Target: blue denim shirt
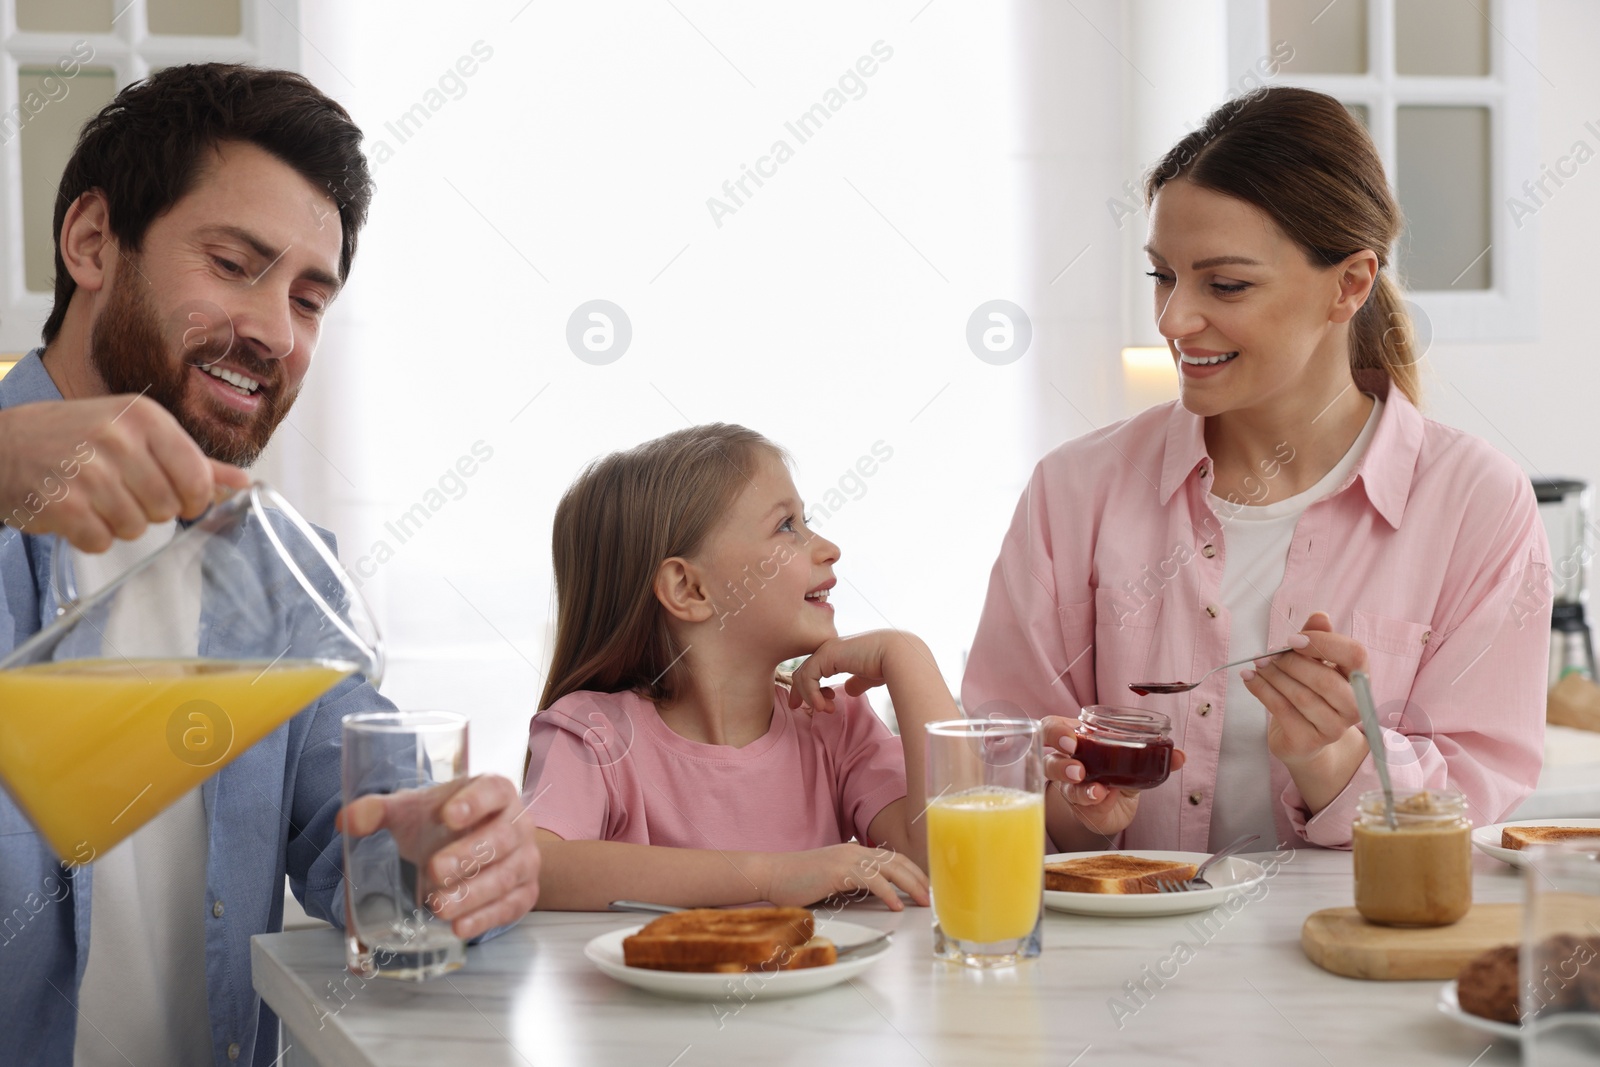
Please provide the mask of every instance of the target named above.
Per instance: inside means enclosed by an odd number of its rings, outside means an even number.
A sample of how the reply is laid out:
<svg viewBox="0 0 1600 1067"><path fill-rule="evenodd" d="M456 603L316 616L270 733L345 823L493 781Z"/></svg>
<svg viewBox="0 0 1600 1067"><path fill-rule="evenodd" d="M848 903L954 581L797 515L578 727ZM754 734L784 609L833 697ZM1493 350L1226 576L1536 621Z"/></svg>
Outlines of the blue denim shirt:
<svg viewBox="0 0 1600 1067"><path fill-rule="evenodd" d="M232 761L201 787L209 836L205 900L205 971L214 1063L272 1065L277 1054L277 1017L257 998L251 982L250 937L281 930L285 873L307 913L343 927L341 839L333 827L340 801L340 719L345 714L393 707L364 680L352 677ZM88 958L94 864L64 868L8 795L0 794L0 1064L70 1067L73 1058L78 990ZM57 614L49 582L52 539L26 535L0 527L0 657L41 628ZM62 399L35 349L0 382L0 408Z"/></svg>

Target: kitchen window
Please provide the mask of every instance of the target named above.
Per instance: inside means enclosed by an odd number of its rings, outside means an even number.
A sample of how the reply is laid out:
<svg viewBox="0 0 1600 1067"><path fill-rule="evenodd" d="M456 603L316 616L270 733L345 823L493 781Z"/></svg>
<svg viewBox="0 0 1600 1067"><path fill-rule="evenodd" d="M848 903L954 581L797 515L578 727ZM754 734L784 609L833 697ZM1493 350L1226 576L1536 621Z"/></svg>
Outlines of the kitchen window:
<svg viewBox="0 0 1600 1067"><path fill-rule="evenodd" d="M40 341L39 334L52 302L54 270L53 213L57 186L82 124L113 98L121 87L169 65L217 60L299 68L298 0L0 0L0 373Z"/></svg>
<svg viewBox="0 0 1600 1067"><path fill-rule="evenodd" d="M1245 69L1276 42L1287 42L1294 54L1269 81L1319 90L1342 100L1372 134L1407 222L1394 256L1409 299L1421 310L1420 339L1478 342L1536 339L1538 322L1538 209L1560 194L1561 175L1541 166L1538 154L1538 93L1553 88L1537 66L1534 4L1509 0L1229 0L1229 69Z"/></svg>

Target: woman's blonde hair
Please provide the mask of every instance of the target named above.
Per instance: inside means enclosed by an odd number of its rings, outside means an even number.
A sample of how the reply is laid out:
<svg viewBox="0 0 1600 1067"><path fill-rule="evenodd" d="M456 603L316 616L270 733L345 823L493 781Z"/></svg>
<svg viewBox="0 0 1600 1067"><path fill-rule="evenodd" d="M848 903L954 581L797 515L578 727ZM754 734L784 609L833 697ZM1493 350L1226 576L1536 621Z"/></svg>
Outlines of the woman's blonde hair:
<svg viewBox="0 0 1600 1067"><path fill-rule="evenodd" d="M653 586L660 563L675 556L692 556L752 477L763 454L787 462L787 453L758 433L736 424L716 423L683 429L593 462L564 494L555 514L552 543L557 602L556 646L539 707L540 712L574 691L635 692L654 701L671 703L681 692L684 667Z"/></svg>
<svg viewBox="0 0 1600 1067"><path fill-rule="evenodd" d="M1283 232L1300 245L1313 265L1334 266L1356 252L1369 249L1376 254L1380 268L1372 293L1351 324L1351 371L1379 371L1414 404L1421 402L1418 359L1411 320L1389 264L1389 252L1402 229L1402 216L1388 185L1379 156L1367 132L1340 102L1320 92L1276 85L1231 100L1214 110L1201 126L1176 143L1145 177L1146 209L1164 183L1180 178L1254 205L1271 217Z"/></svg>

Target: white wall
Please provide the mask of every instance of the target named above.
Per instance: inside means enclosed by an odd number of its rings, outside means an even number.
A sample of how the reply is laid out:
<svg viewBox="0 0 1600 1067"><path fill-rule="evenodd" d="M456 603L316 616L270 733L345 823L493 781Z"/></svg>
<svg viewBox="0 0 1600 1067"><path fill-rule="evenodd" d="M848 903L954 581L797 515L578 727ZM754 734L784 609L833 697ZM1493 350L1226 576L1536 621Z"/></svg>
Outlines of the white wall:
<svg viewBox="0 0 1600 1067"><path fill-rule="evenodd" d="M264 467L313 518L337 530L346 563L356 567L381 538L396 552L366 583L392 646L386 692L404 705L453 707L475 715L475 766L514 772L541 683L552 616L548 523L560 493L588 459L697 421L743 421L792 450L801 492L815 504L880 440L894 454L821 529L844 548L835 600L842 632L891 625L923 633L955 688L1002 532L1034 460L1051 444L1115 413L1119 251L1101 201L1123 180L1117 145L1121 61L1072 9L1049 3L918 3L826 4L781 11L731 3L560 5L306 4L304 66L393 156L375 167L379 190L348 289L335 306L303 399ZM1006 367L979 361L964 340L968 315L993 297L1023 305L1036 330L1030 351ZM583 363L564 344L568 315L593 297L617 302L633 321L632 347L609 367ZM404 545L386 529L479 440L494 456ZM894 53L804 145L783 126L815 103L880 40ZM478 41L493 53L404 145L388 128ZM782 137L795 155L718 228L705 203ZM1121 31L1114 3L1079 3L1113 38ZM1051 284L1086 243L1093 251Z"/></svg>
<svg viewBox="0 0 1600 1067"><path fill-rule="evenodd" d="M1537 342L1506 344L1435 344L1426 362L1426 414L1483 437L1537 476L1569 476L1600 483L1600 435L1595 428L1596 399L1600 394L1600 354L1596 350L1596 287L1600 274L1594 239L1600 234L1600 159L1592 159L1550 197L1539 211L1540 335ZM1530 57L1540 73L1539 161L1553 167L1580 140L1600 156L1600 70L1593 61L1592 45L1600 39L1600 6L1581 0L1539 0L1539 51Z"/></svg>

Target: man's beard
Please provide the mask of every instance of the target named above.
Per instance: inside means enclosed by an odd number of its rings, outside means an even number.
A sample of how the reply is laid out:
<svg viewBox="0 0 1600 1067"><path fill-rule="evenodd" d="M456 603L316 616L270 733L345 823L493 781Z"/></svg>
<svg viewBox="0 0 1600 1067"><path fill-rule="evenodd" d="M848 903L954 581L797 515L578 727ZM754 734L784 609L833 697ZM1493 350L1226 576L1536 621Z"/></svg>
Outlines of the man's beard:
<svg viewBox="0 0 1600 1067"><path fill-rule="evenodd" d="M254 463L295 400L298 390L285 392L281 361L260 359L233 342L231 325L225 326L226 338L211 337L215 324L208 323L197 344L184 346L179 357L171 355L162 336L159 319L134 256L124 261L135 269L119 275L90 334L90 361L111 393L145 394L167 410L209 458L246 468ZM262 399L255 413L242 412L217 402L191 379L190 366L208 367L219 363L226 357L261 383L255 394ZM195 331L185 332L186 342Z"/></svg>

